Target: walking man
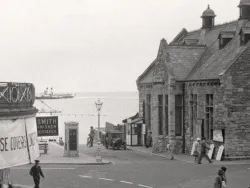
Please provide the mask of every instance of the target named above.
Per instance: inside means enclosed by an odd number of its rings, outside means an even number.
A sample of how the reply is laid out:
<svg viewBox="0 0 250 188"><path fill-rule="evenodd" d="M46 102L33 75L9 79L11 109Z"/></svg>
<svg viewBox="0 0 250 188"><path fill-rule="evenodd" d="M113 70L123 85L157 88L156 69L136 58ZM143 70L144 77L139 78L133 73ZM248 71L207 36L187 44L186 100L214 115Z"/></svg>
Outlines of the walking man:
<svg viewBox="0 0 250 188"><path fill-rule="evenodd" d="M211 147L207 146L206 139L205 137L202 138L201 147L201 152L199 156L198 163L199 164L201 164L201 161L204 156L209 162L209 163L213 163L212 162L208 156L207 154L207 150L211 149L209 148Z"/></svg>
<svg viewBox="0 0 250 188"><path fill-rule="evenodd" d="M44 178L45 178L40 166L39 165L40 160L39 162L39 160L35 160L35 165L31 168L30 173L31 176L33 176L33 181L34 179L35 187L33 188L39 188L40 180L40 175Z"/></svg>
<svg viewBox="0 0 250 188"><path fill-rule="evenodd" d="M93 142L95 133L94 132L93 126L91 126L90 129L90 135L89 133L90 137L90 147L93 147Z"/></svg>

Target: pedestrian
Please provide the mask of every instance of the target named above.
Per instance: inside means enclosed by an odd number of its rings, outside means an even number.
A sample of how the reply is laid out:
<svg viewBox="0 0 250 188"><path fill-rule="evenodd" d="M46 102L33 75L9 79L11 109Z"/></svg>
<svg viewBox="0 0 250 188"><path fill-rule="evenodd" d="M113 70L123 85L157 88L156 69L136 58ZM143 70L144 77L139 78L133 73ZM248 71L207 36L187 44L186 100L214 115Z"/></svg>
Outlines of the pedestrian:
<svg viewBox="0 0 250 188"><path fill-rule="evenodd" d="M170 158L172 160L174 160L174 148L175 144L174 140L170 140L169 143L168 145L167 143L167 148L169 152Z"/></svg>
<svg viewBox="0 0 250 188"><path fill-rule="evenodd" d="M224 173L222 179L222 183L224 187L228 187L225 185L227 185L227 181L226 174L225 174L227 170L227 168L223 166L221 167L221 171L222 169Z"/></svg>
<svg viewBox="0 0 250 188"><path fill-rule="evenodd" d="M87 147L91 147L91 136L92 135L88 134L87 143Z"/></svg>
<svg viewBox="0 0 250 188"><path fill-rule="evenodd" d="M149 130L146 142L146 148L151 147L152 147L152 132L150 131Z"/></svg>
<svg viewBox="0 0 250 188"><path fill-rule="evenodd" d="M90 147L93 147L93 142L95 133L94 132L93 126L91 126L90 129Z"/></svg>
<svg viewBox="0 0 250 188"><path fill-rule="evenodd" d="M45 178L40 166L39 165L40 160L39 162L39 160L35 160L35 164L30 170L30 175L33 176L33 181L34 179L35 187L33 188L39 188L40 180L40 175L44 178Z"/></svg>
<svg viewBox="0 0 250 188"><path fill-rule="evenodd" d="M194 144L194 151L193 155L195 158L195 163L198 163L199 156L200 156L201 147L200 140L202 139L198 138L197 138Z"/></svg>
<svg viewBox="0 0 250 188"><path fill-rule="evenodd" d="M215 179L214 188L222 188L222 179L224 172L224 171L220 169L218 172L218 175Z"/></svg>
<svg viewBox="0 0 250 188"><path fill-rule="evenodd" d="M211 149L210 148L207 144L206 142L206 138L204 136L202 139L201 146L201 150L198 161L198 164L201 164L202 158L204 157L210 162L208 163L212 163L211 159L209 158L207 154L207 150Z"/></svg>

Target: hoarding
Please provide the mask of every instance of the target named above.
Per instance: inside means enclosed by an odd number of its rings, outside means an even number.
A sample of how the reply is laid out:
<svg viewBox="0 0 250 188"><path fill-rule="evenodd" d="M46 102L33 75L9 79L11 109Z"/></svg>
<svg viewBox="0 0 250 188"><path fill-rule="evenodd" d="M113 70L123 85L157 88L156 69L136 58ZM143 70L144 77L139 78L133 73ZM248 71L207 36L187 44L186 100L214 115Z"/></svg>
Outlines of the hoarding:
<svg viewBox="0 0 250 188"><path fill-rule="evenodd" d="M213 139L214 141L223 142L223 138L222 131L221 129L217 129L213 130Z"/></svg>
<svg viewBox="0 0 250 188"><path fill-rule="evenodd" d="M38 136L58 136L58 116L44 116L40 117L36 117L37 130Z"/></svg>
<svg viewBox="0 0 250 188"><path fill-rule="evenodd" d="M25 164L28 164L31 160L33 161L39 157L39 148L37 138L37 132L35 124L35 118L25 118L27 119L7 120L1 120L0 123L0 169L8 168Z"/></svg>

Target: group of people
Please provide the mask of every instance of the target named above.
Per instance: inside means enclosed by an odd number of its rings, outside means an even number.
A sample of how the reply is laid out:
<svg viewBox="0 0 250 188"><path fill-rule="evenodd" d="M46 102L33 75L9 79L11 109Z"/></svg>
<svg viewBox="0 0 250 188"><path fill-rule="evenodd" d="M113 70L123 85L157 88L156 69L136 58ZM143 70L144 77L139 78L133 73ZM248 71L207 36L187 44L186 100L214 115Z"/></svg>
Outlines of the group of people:
<svg viewBox="0 0 250 188"><path fill-rule="evenodd" d="M220 170L218 170L218 175L215 179L214 186L214 188L226 188L227 186L227 182L226 173L225 175L227 168L223 166L222 166Z"/></svg>
<svg viewBox="0 0 250 188"><path fill-rule="evenodd" d="M196 139L195 143L194 152L195 162L199 164L201 164L202 158L206 157L205 158L210 162L208 163L212 163L212 162L208 155L208 151L210 150L210 147L207 142L205 137L203 137L202 140L199 138Z"/></svg>

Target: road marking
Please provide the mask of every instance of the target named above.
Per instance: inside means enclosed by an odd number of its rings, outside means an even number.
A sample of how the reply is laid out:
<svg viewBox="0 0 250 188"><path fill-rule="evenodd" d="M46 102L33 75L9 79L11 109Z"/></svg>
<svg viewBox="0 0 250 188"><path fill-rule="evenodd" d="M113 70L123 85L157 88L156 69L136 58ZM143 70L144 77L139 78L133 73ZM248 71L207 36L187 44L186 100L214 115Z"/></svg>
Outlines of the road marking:
<svg viewBox="0 0 250 188"><path fill-rule="evenodd" d="M119 181L122 183L130 184L134 184L131 182L123 181Z"/></svg>
<svg viewBox="0 0 250 188"><path fill-rule="evenodd" d="M138 184L138 186L148 188L154 188L152 187L140 184Z"/></svg>
<svg viewBox="0 0 250 188"><path fill-rule="evenodd" d="M79 177L83 178L87 178L91 179L92 177L91 176L87 176L79 175Z"/></svg>
<svg viewBox="0 0 250 188"><path fill-rule="evenodd" d="M98 178L101 180L114 181L113 179L102 178Z"/></svg>
<svg viewBox="0 0 250 188"><path fill-rule="evenodd" d="M15 187L28 188L33 188L33 186L22 185L18 184L14 184Z"/></svg>
<svg viewBox="0 0 250 188"><path fill-rule="evenodd" d="M45 167L41 168L44 170L73 170L76 168L45 168L47 167L43 168ZM31 168L10 168L13 169L18 170L16 169L24 170L28 170Z"/></svg>

